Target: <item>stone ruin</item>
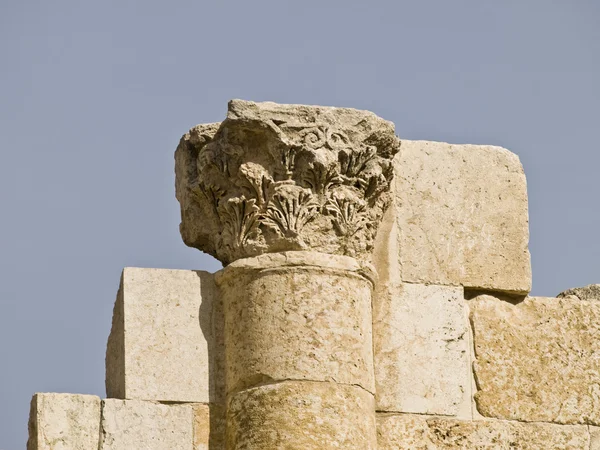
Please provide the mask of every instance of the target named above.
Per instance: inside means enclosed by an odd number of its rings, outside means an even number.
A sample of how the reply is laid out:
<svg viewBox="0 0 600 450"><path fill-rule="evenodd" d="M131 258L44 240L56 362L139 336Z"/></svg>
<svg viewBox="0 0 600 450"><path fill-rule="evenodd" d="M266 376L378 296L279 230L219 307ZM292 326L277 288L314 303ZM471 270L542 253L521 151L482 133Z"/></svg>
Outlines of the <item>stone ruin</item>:
<svg viewBox="0 0 600 450"><path fill-rule="evenodd" d="M121 277L106 354L106 399L85 395L38 393L32 398L28 450L69 449L73 450L372 449L600 449L600 285L570 290L554 298L528 297L531 281L526 180L518 156L500 147L400 140L392 124L365 110L234 101L224 122L197 126L184 135L176 151L176 194L181 206L181 234L185 243L213 255L225 265L219 272L126 268Z"/></svg>

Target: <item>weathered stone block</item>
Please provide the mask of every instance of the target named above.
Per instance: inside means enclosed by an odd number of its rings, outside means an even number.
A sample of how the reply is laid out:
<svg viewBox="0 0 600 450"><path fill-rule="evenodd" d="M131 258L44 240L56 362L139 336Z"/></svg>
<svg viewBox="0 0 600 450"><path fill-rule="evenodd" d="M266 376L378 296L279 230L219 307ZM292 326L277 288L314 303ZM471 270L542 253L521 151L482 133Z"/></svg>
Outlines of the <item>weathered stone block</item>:
<svg viewBox="0 0 600 450"><path fill-rule="evenodd" d="M600 450L600 428L598 427L591 427L590 425L589 429L590 433L590 450Z"/></svg>
<svg viewBox="0 0 600 450"><path fill-rule="evenodd" d="M557 295L557 297L562 297L573 296L578 298L581 300L600 300L600 284L593 284L582 287L569 289Z"/></svg>
<svg viewBox="0 0 600 450"><path fill-rule="evenodd" d="M156 450L193 450L193 411L191 405L167 405L147 401L107 399L103 400L101 430L101 441L100 450L118 450L133 449Z"/></svg>
<svg viewBox="0 0 600 450"><path fill-rule="evenodd" d="M369 261L374 238L383 212L389 202L389 191L392 175L391 160L398 150L400 143L394 132L394 125L370 112L352 109L301 105L284 105L233 100L229 103L227 118L220 124L207 124L194 127L182 139L176 152L176 194L181 206L181 235L186 244L207 252L226 264L241 258L253 257L263 253L312 249L317 252L346 255Z"/></svg>
<svg viewBox="0 0 600 450"><path fill-rule="evenodd" d="M378 425L378 450L456 450L460 449L481 450L585 450L589 448L590 437L586 426L575 426L537 423L525 423L491 420L468 421L445 418L437 418L413 415L379 415L377 419Z"/></svg>
<svg viewBox="0 0 600 450"><path fill-rule="evenodd" d="M462 287L456 287L414 284L403 284L383 276L378 285L374 308L373 330L377 410L429 414L459 415L461 406L466 405L466 416L470 417L470 401L471 383L469 343L466 307Z"/></svg>
<svg viewBox="0 0 600 450"><path fill-rule="evenodd" d="M332 383L310 382L286 382L252 388L233 395L229 401L227 427L227 450L260 450L271 449L304 450L353 449L370 450L376 449L376 428L373 396L362 388Z"/></svg>
<svg viewBox="0 0 600 450"><path fill-rule="evenodd" d="M507 150L495 146L458 145L436 142L402 140L401 150L394 160L394 178L393 187L398 235L389 237L398 239L401 279L405 282L446 285L461 285L465 287L519 293L528 293L531 286L530 258L528 248L528 208L525 176L518 157Z"/></svg>
<svg viewBox="0 0 600 450"><path fill-rule="evenodd" d="M364 275L369 266L349 257L311 252L283 252L242 259L231 264L216 275L225 309L225 341L227 349L227 389L228 393L266 382L291 380L333 381L360 386L374 393L372 331L372 280Z"/></svg>
<svg viewBox="0 0 600 450"><path fill-rule="evenodd" d="M106 389L108 398L190 402L221 401L223 377L219 368L225 355L222 345L222 319L218 314L218 302L212 274L200 271L132 268L126 268L123 272L114 310L112 328L108 341L106 359Z"/></svg>
<svg viewBox="0 0 600 450"><path fill-rule="evenodd" d="M194 426L194 450L223 450L225 447L225 431L226 427L225 418L225 409L224 405L214 404L193 404Z"/></svg>
<svg viewBox="0 0 600 450"><path fill-rule="evenodd" d="M46 393L37 393L32 397L29 421L29 438L27 444L27 450L84 450L97 449L100 436L100 397L89 395Z"/></svg>
<svg viewBox="0 0 600 450"><path fill-rule="evenodd" d="M539 421L569 424L600 424L600 302L580 300L576 298L550 298L532 297L514 305L490 296L480 296L469 303L474 334L475 356L474 371L479 391L475 395L478 411L485 416L526 421Z"/></svg>

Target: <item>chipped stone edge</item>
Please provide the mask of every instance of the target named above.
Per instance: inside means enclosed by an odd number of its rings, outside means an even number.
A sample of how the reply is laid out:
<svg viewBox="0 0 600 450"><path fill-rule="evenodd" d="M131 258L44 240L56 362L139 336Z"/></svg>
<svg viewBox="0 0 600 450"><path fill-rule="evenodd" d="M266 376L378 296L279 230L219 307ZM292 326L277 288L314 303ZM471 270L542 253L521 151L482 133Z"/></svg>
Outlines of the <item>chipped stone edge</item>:
<svg viewBox="0 0 600 450"><path fill-rule="evenodd" d="M562 424L553 422L535 421L524 421L508 419L501 419L481 416L473 419L464 419L456 416L434 415L414 413L388 412L376 411L376 420L388 417L419 417L425 421L430 420L452 420L467 423L492 423L507 424L530 425L550 425L558 428L580 428L586 430L588 444L588 448L583 450L600 450L600 427L583 424Z"/></svg>
<svg viewBox="0 0 600 450"><path fill-rule="evenodd" d="M360 261L352 257L342 255L338 255L309 251L285 251L287 252L267 253L254 257L238 259L223 269L215 273L215 280L218 285L222 284L226 279L237 274L241 271L253 270L257 271L282 269L294 267L303 267L330 270L338 272L349 272L365 278L375 285L377 281L377 272L372 264Z"/></svg>

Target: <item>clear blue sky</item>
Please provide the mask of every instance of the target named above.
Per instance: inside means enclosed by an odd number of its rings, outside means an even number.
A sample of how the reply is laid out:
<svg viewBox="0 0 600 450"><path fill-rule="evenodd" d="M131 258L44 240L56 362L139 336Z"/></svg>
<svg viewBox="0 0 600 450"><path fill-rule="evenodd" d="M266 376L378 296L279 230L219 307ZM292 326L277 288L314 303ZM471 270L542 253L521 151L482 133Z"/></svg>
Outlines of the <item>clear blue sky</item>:
<svg viewBox="0 0 600 450"><path fill-rule="evenodd" d="M370 110L395 123L400 138L503 145L520 155L528 176L535 295L554 295L567 288L600 281L599 139L600 103L600 4L599 0L411 1L126 1L51 1L1 0L0 13L0 450L24 449L30 396L38 390L104 395L104 354L120 272L123 266L159 267L216 270L219 266L212 259L184 246L178 234L179 213L174 194L173 153L181 135L194 124L223 120L229 98L355 107Z"/></svg>

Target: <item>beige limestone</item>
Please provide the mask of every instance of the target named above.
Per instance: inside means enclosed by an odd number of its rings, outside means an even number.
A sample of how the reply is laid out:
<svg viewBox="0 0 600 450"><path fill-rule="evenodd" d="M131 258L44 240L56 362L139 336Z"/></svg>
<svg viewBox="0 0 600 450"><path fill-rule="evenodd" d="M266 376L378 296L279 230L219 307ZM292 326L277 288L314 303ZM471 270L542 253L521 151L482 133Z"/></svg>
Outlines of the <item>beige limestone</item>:
<svg viewBox="0 0 600 450"><path fill-rule="evenodd" d="M193 450L223 450L225 443L225 431L226 427L225 418L225 409L224 405L214 404L192 404L194 423Z"/></svg>
<svg viewBox="0 0 600 450"><path fill-rule="evenodd" d="M528 208L525 176L519 158L507 150L495 146L458 145L436 142L402 140L401 150L394 160L394 176L393 189L398 232L401 279L406 282L427 284L460 285L469 288L485 289L515 293L528 293L531 286L530 256L528 250Z"/></svg>
<svg viewBox="0 0 600 450"><path fill-rule="evenodd" d="M470 417L470 396L471 382L466 309L462 287L410 284L399 284L389 280L381 280L377 290L378 294L374 303L374 318L373 325L377 410L429 414L455 415L462 413ZM466 403L467 412L459 410Z"/></svg>
<svg viewBox="0 0 600 450"><path fill-rule="evenodd" d="M522 303L514 305L490 296L480 296L470 302L476 360L474 364L474 370L479 391L475 397L479 412L485 416L526 421L539 421L569 424L600 424L600 302L580 300L576 298L548 298L534 297L525 299Z"/></svg>
<svg viewBox="0 0 600 450"><path fill-rule="evenodd" d="M460 449L483 450L589 450L590 436L586 426L575 426L538 423L524 423L494 420L467 421L448 418L439 418L408 414L406 415L379 415L377 419L378 425L378 450L456 450Z"/></svg>
<svg viewBox="0 0 600 450"><path fill-rule="evenodd" d="M229 400L227 431L227 450L263 450L267 449L306 450L354 449L368 450L376 449L376 428L373 396L361 388L333 383L307 382L285 382L253 388L236 394Z"/></svg>
<svg viewBox="0 0 600 450"><path fill-rule="evenodd" d="M569 289L557 295L557 297L561 297L574 296L582 300L600 300L600 284L592 284L582 287Z"/></svg>
<svg viewBox="0 0 600 450"><path fill-rule="evenodd" d="M594 427L590 426L589 428L590 434L590 450L600 450L600 428L598 427Z"/></svg>
<svg viewBox="0 0 600 450"><path fill-rule="evenodd" d="M193 450L193 413L192 406L183 404L167 405L149 401L131 400L105 399L102 406L101 443L99 450L131 450L135 449L154 450Z"/></svg>
<svg viewBox="0 0 600 450"><path fill-rule="evenodd" d="M225 340L227 351L227 391L232 392L261 383L291 379L296 380L331 381L361 386L370 392L374 391L372 341L371 280L364 275L370 268L348 257L310 252L286 252L239 260L224 269L216 278L220 287L225 311Z"/></svg>
<svg viewBox="0 0 600 450"><path fill-rule="evenodd" d="M107 397L113 398L189 402L222 402L222 363L218 360L224 358L222 342L222 318L219 317L213 275L200 271L132 268L126 268L123 272L113 316L112 330L108 340L106 359L106 381Z"/></svg>
<svg viewBox="0 0 600 450"><path fill-rule="evenodd" d="M394 133L394 125L370 112L352 109L299 105L283 105L232 100L229 104L226 120L219 124L198 125L183 137L176 151L176 194L181 206L181 234L185 243L209 253L224 263L269 252L311 249L318 252L346 255L369 261L374 238L383 212L389 202L390 181L393 175L391 161L400 144Z"/></svg>
<svg viewBox="0 0 600 450"><path fill-rule="evenodd" d="M88 450L97 448L100 435L100 398L92 395L46 393L37 393L32 397L29 421L29 438L27 444L27 450Z"/></svg>

